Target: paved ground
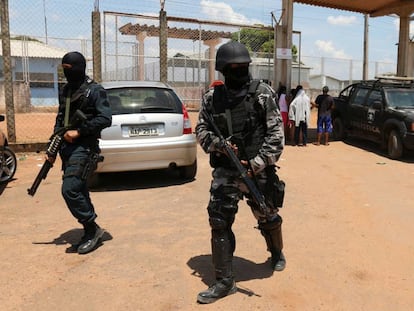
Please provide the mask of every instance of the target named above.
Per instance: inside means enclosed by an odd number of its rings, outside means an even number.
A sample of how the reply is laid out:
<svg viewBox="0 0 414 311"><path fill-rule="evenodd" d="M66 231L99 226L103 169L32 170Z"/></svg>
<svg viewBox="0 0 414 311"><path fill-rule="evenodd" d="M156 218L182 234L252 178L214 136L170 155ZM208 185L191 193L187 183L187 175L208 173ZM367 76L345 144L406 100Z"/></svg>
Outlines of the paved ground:
<svg viewBox="0 0 414 311"><path fill-rule="evenodd" d="M18 153L19 166L14 180L0 190L0 310L11 310L208 310L347 310L406 311L413 310L414 300L414 214L412 194L414 172L413 157L397 161L388 160L375 147L352 141L347 143L333 142L330 146L286 147L281 160L279 174L287 182L286 203L282 211L287 269L280 273L271 273L263 238L255 228L255 222L246 204L242 202L234 227L237 239L234 266L239 292L211 305L197 305L195 296L212 281L209 229L206 210L210 177L208 158L199 150L199 170L195 180L183 184L173 172L147 172L107 176L102 187L94 190L91 194L99 215L98 221L107 231L102 246L90 254L78 256L71 247L83 233L69 213L60 195L60 175L58 162L33 198L25 194L43 162L43 155Z"/></svg>

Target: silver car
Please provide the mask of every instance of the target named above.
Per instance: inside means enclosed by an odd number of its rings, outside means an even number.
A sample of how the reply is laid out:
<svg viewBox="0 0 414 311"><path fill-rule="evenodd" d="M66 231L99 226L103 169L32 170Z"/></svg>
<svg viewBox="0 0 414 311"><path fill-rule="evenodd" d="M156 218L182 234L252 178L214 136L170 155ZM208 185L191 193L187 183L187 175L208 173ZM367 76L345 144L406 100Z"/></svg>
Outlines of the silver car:
<svg viewBox="0 0 414 311"><path fill-rule="evenodd" d="M173 168L177 168L182 178L190 180L195 177L197 170L197 158L196 154L197 146L195 135L192 130L191 124L188 113L182 102L172 88L162 82L138 81L118 81L101 83L107 92L112 111L112 125L102 131L99 145L105 160L99 163L94 175L95 179L98 173L147 170Z"/></svg>

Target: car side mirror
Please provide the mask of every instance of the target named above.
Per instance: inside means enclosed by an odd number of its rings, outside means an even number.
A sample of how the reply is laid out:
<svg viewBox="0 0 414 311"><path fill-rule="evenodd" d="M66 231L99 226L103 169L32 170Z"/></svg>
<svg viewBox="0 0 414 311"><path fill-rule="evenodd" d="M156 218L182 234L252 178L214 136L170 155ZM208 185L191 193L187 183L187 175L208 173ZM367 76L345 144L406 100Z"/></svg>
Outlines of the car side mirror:
<svg viewBox="0 0 414 311"><path fill-rule="evenodd" d="M5 116L4 115L0 115L0 122L4 121L5 120Z"/></svg>
<svg viewBox="0 0 414 311"><path fill-rule="evenodd" d="M377 110L381 110L383 109L383 105L382 101L378 100L376 100L375 102L374 100L372 107Z"/></svg>

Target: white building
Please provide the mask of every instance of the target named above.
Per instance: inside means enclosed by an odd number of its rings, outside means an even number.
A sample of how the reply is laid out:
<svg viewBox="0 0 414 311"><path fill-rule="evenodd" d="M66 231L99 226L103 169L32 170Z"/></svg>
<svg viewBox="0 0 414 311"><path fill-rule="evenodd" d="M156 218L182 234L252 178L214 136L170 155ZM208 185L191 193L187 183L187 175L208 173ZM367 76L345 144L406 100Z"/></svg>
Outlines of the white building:
<svg viewBox="0 0 414 311"><path fill-rule="evenodd" d="M60 48L52 47L42 42L27 40L10 40L12 71L12 79L16 88L16 84L23 84L28 88L30 99L31 106L53 106L58 104L58 68L66 51ZM0 83L3 84L4 78L3 56L2 47L0 44ZM5 94L3 90L0 96ZM0 103L4 105L4 99Z"/></svg>

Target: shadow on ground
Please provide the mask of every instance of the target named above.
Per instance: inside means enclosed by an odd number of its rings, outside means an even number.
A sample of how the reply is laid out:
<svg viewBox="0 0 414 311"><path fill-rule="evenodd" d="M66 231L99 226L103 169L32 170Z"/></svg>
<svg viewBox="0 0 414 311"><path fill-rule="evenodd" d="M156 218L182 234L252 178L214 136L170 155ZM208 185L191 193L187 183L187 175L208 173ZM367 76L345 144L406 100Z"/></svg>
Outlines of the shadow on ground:
<svg viewBox="0 0 414 311"><path fill-rule="evenodd" d="M262 279L271 277L273 274L270 263L270 259L262 263L257 263L235 256L233 259L233 270L236 282L247 281L255 279ZM214 275L214 269L212 265L212 259L211 255L200 255L191 258L186 264L193 270L192 275L198 277L207 287L213 284L215 280ZM260 296L250 289L244 288L238 285L238 291L249 296ZM200 291L205 290L205 288L200 288Z"/></svg>
<svg viewBox="0 0 414 311"><path fill-rule="evenodd" d="M181 185L193 181L181 178L176 170L172 169L167 169L163 170L135 171L131 172L103 173L93 177L96 179L90 184L90 192L115 191L133 190L166 187L176 185Z"/></svg>
<svg viewBox="0 0 414 311"><path fill-rule="evenodd" d="M72 229L66 232L61 234L59 237L55 238L51 241L41 242L32 242L32 244L39 245L63 245L70 244L70 246L66 249L66 253L77 253L77 248L78 244L82 237L85 230L78 228L75 229ZM105 231L100 243L97 247L98 248L103 245L105 241L108 241L113 239L112 235L109 232Z"/></svg>
<svg viewBox="0 0 414 311"><path fill-rule="evenodd" d="M11 182L15 180L15 178L14 178L10 180L9 181L0 183L0 195L4 192L7 187L10 181Z"/></svg>
<svg viewBox="0 0 414 311"><path fill-rule="evenodd" d="M388 156L386 150L382 148L376 143L354 137L350 137L342 141L346 144L351 146L356 147L368 152L373 153L379 156L386 158L387 160L391 160ZM402 158L401 158L395 161L400 161L406 163L414 163L414 152L405 151Z"/></svg>

